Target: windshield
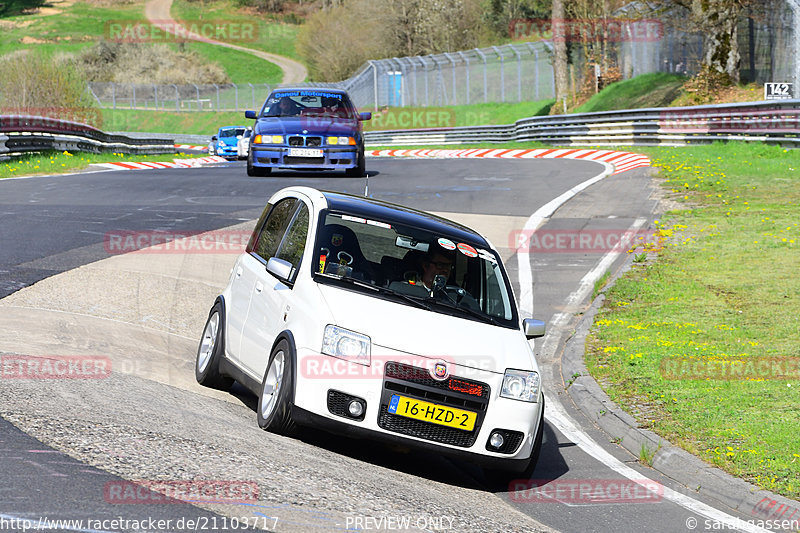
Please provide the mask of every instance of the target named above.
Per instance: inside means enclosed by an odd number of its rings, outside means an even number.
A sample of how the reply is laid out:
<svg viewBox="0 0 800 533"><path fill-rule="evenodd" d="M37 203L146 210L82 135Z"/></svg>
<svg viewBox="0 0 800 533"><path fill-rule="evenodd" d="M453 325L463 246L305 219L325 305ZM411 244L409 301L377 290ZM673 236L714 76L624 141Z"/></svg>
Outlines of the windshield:
<svg viewBox="0 0 800 533"><path fill-rule="evenodd" d="M352 119L356 118L355 110L346 94L313 90L307 91L285 91L272 93L267 100L260 116L276 117L297 116L326 117Z"/></svg>
<svg viewBox="0 0 800 533"><path fill-rule="evenodd" d="M394 298L401 303L420 303L433 312L446 313L517 329L517 313L505 273L495 252L477 244L466 242L446 233L434 233L422 228L393 224L342 213L323 213L317 236L313 269L318 280L345 280L355 290L363 290L368 294Z"/></svg>
<svg viewBox="0 0 800 533"><path fill-rule="evenodd" d="M225 138L236 137L244 134L246 128L228 128L220 130L219 138Z"/></svg>

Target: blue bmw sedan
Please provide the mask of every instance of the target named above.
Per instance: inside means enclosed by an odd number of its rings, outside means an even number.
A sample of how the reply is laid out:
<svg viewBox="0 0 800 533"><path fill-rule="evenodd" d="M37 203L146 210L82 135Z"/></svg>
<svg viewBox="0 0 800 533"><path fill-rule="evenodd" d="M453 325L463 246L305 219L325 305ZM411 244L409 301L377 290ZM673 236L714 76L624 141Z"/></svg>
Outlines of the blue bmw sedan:
<svg viewBox="0 0 800 533"><path fill-rule="evenodd" d="M360 177L366 175L362 121L371 119L371 113L358 113L347 93L343 90L322 88L279 88L270 94L260 112L246 111L245 117L256 120L247 163L247 171L249 176L266 176L274 168L301 170L344 170L348 176Z"/></svg>

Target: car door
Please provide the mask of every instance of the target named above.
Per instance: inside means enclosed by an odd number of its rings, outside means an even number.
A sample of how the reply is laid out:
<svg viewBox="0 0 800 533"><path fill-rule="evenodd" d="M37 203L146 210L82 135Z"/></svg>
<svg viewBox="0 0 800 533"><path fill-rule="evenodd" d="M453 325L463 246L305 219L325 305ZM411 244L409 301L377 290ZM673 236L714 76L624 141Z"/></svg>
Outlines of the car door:
<svg viewBox="0 0 800 533"><path fill-rule="evenodd" d="M255 377L262 378L264 373L271 348L277 335L283 328L283 323L291 305L292 283L282 281L265 270L269 257L276 257L287 261L293 265L293 277L299 268L304 254L309 228L309 207L303 200L297 200L295 208L280 241L259 252L258 259L262 266L256 282L242 336L241 351L241 364L247 372Z"/></svg>
<svg viewBox="0 0 800 533"><path fill-rule="evenodd" d="M266 261L262 257L274 254L296 209L296 198L291 197L280 200L273 205L268 205L256 228L257 237L246 253L241 255L235 265L231 285L231 300L226 306L227 319L226 346L229 358L241 366L241 343L244 326L251 303L252 296L259 281L264 277Z"/></svg>

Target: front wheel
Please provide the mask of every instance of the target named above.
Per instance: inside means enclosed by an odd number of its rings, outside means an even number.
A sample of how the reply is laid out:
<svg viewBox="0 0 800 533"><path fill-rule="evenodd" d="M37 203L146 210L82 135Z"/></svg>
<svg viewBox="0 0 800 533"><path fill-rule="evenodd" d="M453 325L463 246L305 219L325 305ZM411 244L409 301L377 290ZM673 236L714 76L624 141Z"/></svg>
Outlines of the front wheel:
<svg viewBox="0 0 800 533"><path fill-rule="evenodd" d="M365 158L364 149L359 149L357 157L357 165L354 167L346 170L346 175L349 177L364 177L366 174L365 162Z"/></svg>
<svg viewBox="0 0 800 533"><path fill-rule="evenodd" d="M258 403L257 416L258 424L262 429L278 433L288 434L294 429L294 423L291 416L293 385L293 365L292 356L288 342L284 339L277 344L270 355L266 371L263 379Z"/></svg>
<svg viewBox="0 0 800 533"><path fill-rule="evenodd" d="M265 177L271 173L271 167L260 167L254 166L253 158L254 159L253 151L251 150L248 155L247 160L247 175L253 177Z"/></svg>
<svg viewBox="0 0 800 533"><path fill-rule="evenodd" d="M222 315L222 304L218 301L211 309L198 349L195 368L196 380L200 385L223 390L228 390L235 380L220 374L219 369L219 364L224 352L224 329Z"/></svg>
<svg viewBox="0 0 800 533"><path fill-rule="evenodd" d="M544 417L545 402L543 395L541 398L541 406L539 423L530 456L527 462L524 463L524 467L512 470L493 468L483 468L484 475L490 487L494 490L506 490L512 480L529 480L532 476L537 465L540 454L543 441Z"/></svg>

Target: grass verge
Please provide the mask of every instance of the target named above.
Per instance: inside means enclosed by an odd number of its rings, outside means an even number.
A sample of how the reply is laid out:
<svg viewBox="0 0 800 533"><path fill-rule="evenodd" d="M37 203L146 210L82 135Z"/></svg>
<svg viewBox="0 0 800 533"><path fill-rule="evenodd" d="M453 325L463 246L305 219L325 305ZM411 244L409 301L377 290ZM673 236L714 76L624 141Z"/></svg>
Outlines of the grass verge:
<svg viewBox="0 0 800 533"><path fill-rule="evenodd" d="M797 334L800 329L800 255L797 248L800 241L800 162L795 151L757 144L730 143L681 148L635 149L650 156L666 187L687 209L669 212L657 225L665 242L657 260L639 263L610 289L587 344L586 366L614 401L636 416L641 424L712 464L764 488L797 499L800 495L800 435L797 431L800 409L800 358ZM740 372L725 374L722 367L741 360ZM775 365L758 366L764 358L779 362Z"/></svg>
<svg viewBox="0 0 800 533"><path fill-rule="evenodd" d="M573 111L579 113L606 111L620 109L631 109L668 106L680 95L683 84L687 78L678 75L662 73L651 73L638 76L634 78L613 83L607 86Z"/></svg>
<svg viewBox="0 0 800 533"><path fill-rule="evenodd" d="M365 131L396 129L448 127L455 126L470 126L512 123L522 117L546 114L554 101L495 104L480 104L435 108L391 108L374 114L374 119L365 123ZM220 126L238 124L249 125L251 121L244 118L244 112L173 112L112 109L103 109L103 130L110 131L177 133L207 135L211 136ZM259 93L257 88L255 100L255 109L259 109L267 95ZM250 104L251 95L247 94L245 101Z"/></svg>
<svg viewBox="0 0 800 533"><path fill-rule="evenodd" d="M100 154L86 153L52 152L41 152L13 158L9 161L0 162L0 179L14 177L33 175L67 173L83 169L94 163L99 163L123 161L131 161L170 162L177 158L190 158L203 156L191 155L163 154L159 155L135 155L116 153L104 153Z"/></svg>

